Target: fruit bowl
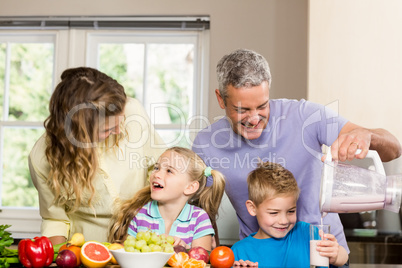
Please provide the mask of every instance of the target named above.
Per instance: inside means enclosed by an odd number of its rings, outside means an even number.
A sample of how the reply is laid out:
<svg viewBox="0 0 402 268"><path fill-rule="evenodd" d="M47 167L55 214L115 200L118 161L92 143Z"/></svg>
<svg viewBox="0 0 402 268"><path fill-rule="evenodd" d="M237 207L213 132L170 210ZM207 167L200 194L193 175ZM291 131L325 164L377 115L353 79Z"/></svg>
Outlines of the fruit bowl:
<svg viewBox="0 0 402 268"><path fill-rule="evenodd" d="M117 261L121 268L160 268L164 267L168 260L175 253L155 252L148 252L144 253L132 252L127 252L123 249L118 249L116 250L109 250L113 255Z"/></svg>

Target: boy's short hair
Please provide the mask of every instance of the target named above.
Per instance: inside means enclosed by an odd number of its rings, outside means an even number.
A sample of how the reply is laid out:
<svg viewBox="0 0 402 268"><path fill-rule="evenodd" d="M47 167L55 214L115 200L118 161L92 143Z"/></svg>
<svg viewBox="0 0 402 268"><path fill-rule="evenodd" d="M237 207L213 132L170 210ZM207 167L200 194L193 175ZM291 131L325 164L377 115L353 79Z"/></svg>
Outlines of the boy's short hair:
<svg viewBox="0 0 402 268"><path fill-rule="evenodd" d="M285 196L294 195L297 201L299 196L300 190L294 177L292 173L279 164L270 162L261 162L258 167L249 174L247 179L248 185L249 199L257 206L262 203L267 199L271 199L280 196Z"/></svg>

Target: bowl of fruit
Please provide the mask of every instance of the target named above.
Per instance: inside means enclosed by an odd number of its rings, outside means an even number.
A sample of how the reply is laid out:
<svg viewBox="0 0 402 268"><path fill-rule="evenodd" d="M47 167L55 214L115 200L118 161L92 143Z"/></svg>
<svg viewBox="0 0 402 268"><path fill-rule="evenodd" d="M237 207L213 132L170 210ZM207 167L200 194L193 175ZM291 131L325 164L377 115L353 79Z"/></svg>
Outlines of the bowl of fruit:
<svg viewBox="0 0 402 268"><path fill-rule="evenodd" d="M159 235L150 231L138 232L136 237L128 236L124 243L124 248L113 250L109 250L112 254L121 268L160 268L164 267L167 262L174 253L173 242L174 244L174 238L166 235Z"/></svg>

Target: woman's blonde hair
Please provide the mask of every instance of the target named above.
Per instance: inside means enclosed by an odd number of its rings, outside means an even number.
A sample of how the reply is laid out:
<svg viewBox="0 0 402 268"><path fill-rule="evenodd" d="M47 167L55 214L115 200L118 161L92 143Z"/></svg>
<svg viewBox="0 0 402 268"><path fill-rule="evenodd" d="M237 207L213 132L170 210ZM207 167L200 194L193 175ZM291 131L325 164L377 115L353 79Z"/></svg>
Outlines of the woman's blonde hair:
<svg viewBox="0 0 402 268"><path fill-rule="evenodd" d="M254 170L249 174L247 179L248 185L249 199L257 206L264 202L266 199L270 199L275 198L279 196L294 196L297 200L299 196L300 190L294 177L292 173L279 164L270 162L263 162Z"/></svg>
<svg viewBox="0 0 402 268"><path fill-rule="evenodd" d="M65 206L67 212L74 212L84 201L90 206L95 193L93 182L99 165L97 155L97 142L99 138L99 128L100 122L108 117L122 114L127 100L123 86L107 75L95 69L86 67L66 69L61 76L61 81L54 90L49 105L50 116L43 122L46 130L47 146L45 152L50 168L48 183L55 195L55 201L58 205Z"/></svg>
<svg viewBox="0 0 402 268"><path fill-rule="evenodd" d="M190 197L189 204L197 206L203 209L208 213L216 233L217 234L216 220L218 215L218 211L225 188L225 180L223 174L216 170L212 170L211 174L213 181L211 186L207 186L207 176L205 176L204 172L207 167L203 160L194 152L189 149L181 147L173 147L166 150L175 152L185 158L187 168L186 172L193 181L199 181L199 189ZM123 202L121 206L112 217L112 225L110 229L108 242L123 242L126 236L131 221L142 207L147 203L152 200L150 186L146 186L134 195L134 197ZM217 244L220 242L216 238Z"/></svg>

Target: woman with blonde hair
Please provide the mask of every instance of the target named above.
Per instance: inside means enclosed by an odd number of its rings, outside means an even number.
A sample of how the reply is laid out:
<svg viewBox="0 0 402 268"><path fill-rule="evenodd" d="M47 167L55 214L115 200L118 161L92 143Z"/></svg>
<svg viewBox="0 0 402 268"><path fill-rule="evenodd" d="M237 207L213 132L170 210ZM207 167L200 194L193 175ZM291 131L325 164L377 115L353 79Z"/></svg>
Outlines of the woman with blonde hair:
<svg viewBox="0 0 402 268"><path fill-rule="evenodd" d="M212 250L213 236L216 232L216 218L225 187L225 179L221 173L206 166L202 159L190 149L179 147L174 147L166 150L159 158L150 177L150 186L145 187L130 199L123 203L121 207L113 217L109 237L109 242L123 242L128 235L136 236L137 232L150 230L159 234L167 234L175 238L174 246L179 244L187 248L200 246L208 250ZM207 185L207 177L212 177L212 185Z"/></svg>
<svg viewBox="0 0 402 268"><path fill-rule="evenodd" d="M85 67L66 69L61 76L61 80L53 92L49 107L50 114L44 123L46 133L37 141L29 155L29 165L32 180L38 191L40 212L42 218L41 233L50 238L54 245L63 242L77 232L84 234L86 240L106 241L109 221L114 209L119 206L121 199L127 199L147 184L148 169L165 149L162 141L153 128L143 107L137 100L127 97L122 86L115 80L96 69Z"/></svg>

